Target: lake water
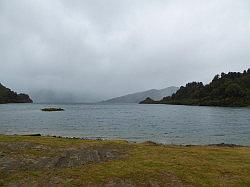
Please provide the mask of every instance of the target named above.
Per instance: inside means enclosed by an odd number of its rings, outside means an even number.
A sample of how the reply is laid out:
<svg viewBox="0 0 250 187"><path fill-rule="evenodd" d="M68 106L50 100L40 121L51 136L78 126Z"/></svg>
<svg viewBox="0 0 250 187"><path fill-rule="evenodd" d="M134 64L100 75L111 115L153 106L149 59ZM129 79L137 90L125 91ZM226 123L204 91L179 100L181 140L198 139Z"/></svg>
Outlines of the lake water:
<svg viewBox="0 0 250 187"><path fill-rule="evenodd" d="M9 104L5 105L0 105L0 134L21 134L40 133L46 135L55 135L66 136L87 137L92 138L99 137L109 139L124 139L139 142L149 140L161 143L172 144L202 144L227 143L246 145L250 146L250 108L234 108L212 107L185 106L163 105L150 105L128 104L117 105L79 104L56 105L34 104ZM61 107L66 110L62 112L55 112L47 113L39 110L45 107Z"/></svg>

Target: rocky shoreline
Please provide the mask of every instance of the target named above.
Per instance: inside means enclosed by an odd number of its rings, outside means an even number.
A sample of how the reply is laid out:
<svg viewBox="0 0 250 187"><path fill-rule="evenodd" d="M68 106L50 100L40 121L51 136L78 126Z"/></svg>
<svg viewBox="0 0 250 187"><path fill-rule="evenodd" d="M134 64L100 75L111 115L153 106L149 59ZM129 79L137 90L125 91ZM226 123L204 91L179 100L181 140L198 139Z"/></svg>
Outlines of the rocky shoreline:
<svg viewBox="0 0 250 187"><path fill-rule="evenodd" d="M223 143L209 144L203 144L199 145L195 144L168 144L160 143L148 140L149 141L141 142L144 144L158 145L167 146L184 146L188 147L193 146L207 146L224 147L248 147L250 146L238 145L240 144L227 143L221 142ZM102 137L85 137L67 136L49 135L43 135L39 133L37 134L22 134L24 135L18 134L12 134L15 136L37 136L50 137L59 138L68 139L85 140L92 140L101 141L105 141L109 140L112 141L112 139L110 139ZM119 139L117 140L124 141L130 143L140 143L138 142L132 141L128 141L124 139ZM4 135L3 133L2 135Z"/></svg>

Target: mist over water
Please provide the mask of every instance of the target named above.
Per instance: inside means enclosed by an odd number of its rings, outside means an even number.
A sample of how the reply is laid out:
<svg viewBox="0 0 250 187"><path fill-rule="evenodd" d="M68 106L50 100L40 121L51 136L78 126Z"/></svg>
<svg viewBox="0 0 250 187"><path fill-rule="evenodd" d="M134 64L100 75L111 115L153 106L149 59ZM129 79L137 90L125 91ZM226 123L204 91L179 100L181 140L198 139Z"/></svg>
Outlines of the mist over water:
<svg viewBox="0 0 250 187"><path fill-rule="evenodd" d="M52 105L38 104L10 104L6 105L0 105L0 133L5 134L21 134L40 133L46 135L51 135L70 136L94 138L99 137L109 139L122 139L140 142L149 140L169 144L203 144L226 143L245 145L250 145L250 108L234 108L212 107L183 106L165 105L112 104L108 105L94 104L90 105L82 104ZM54 112L50 113L39 111L44 107L61 107L66 110L63 112Z"/></svg>
<svg viewBox="0 0 250 187"><path fill-rule="evenodd" d="M18 92L28 93L35 101L60 102L61 98L67 102L90 102L95 100L106 99L140 91L152 89L160 89L170 86L180 86L192 81L200 81L207 83L218 73L232 71L242 71L249 68L250 50L250 4L248 0L211 0L207 1L191 0L167 0L163 1L141 0L134 1L130 0L110 0L106 1L88 0L52 0L31 1L27 0L0 0L0 82ZM41 94L47 90L55 94L56 98Z"/></svg>

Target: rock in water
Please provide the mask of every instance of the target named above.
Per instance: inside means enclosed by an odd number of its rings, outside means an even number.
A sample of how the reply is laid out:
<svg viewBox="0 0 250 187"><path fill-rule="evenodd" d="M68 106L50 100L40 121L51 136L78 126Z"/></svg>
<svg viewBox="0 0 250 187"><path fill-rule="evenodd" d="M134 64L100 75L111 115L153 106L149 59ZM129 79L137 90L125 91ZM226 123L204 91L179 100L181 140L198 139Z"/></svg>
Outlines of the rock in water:
<svg viewBox="0 0 250 187"><path fill-rule="evenodd" d="M60 111L64 111L64 109L60 108L45 108L41 109L42 111L47 112Z"/></svg>

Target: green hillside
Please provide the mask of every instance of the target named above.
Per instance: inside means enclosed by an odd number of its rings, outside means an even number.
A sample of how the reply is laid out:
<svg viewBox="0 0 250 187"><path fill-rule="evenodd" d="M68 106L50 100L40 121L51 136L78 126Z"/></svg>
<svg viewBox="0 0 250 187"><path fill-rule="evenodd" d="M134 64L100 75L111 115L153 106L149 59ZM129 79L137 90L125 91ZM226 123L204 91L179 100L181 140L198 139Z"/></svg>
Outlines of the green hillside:
<svg viewBox="0 0 250 187"><path fill-rule="evenodd" d="M159 101L153 101L149 99L142 101L141 104L165 104L188 105L211 106L230 106L235 107L250 106L250 68L242 73L238 72L221 73L221 75L216 75L213 79L211 83L205 85L201 82L196 82L188 83L185 87L183 86L174 94L172 96L166 97Z"/></svg>
<svg viewBox="0 0 250 187"><path fill-rule="evenodd" d="M16 92L12 91L8 88L7 88L0 83L0 104L13 103L31 103L33 102L27 94L22 94L24 93L18 94Z"/></svg>

